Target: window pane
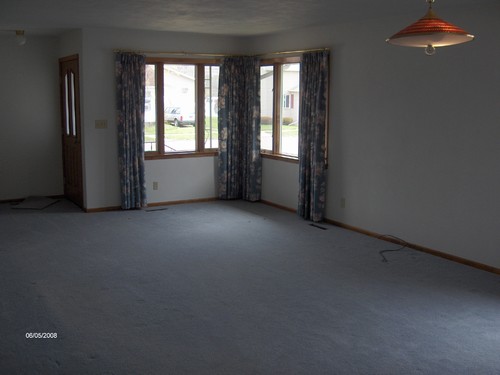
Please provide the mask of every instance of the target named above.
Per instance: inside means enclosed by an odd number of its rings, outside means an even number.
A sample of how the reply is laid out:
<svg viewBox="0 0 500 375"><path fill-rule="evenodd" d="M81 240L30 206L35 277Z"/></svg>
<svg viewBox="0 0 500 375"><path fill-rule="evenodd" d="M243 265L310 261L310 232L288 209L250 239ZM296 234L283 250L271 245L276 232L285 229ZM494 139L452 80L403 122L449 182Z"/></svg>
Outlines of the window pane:
<svg viewBox="0 0 500 375"><path fill-rule="evenodd" d="M65 131L67 136L71 135L70 134L69 105L69 88L68 84L69 78L69 74L68 76L67 72L64 78L65 87L64 91L65 111Z"/></svg>
<svg viewBox="0 0 500 375"><path fill-rule="evenodd" d="M157 122L156 107L156 73L155 65L147 64L146 67L146 80L145 103L145 133L144 137L145 147L145 152L152 151L157 151L157 133L156 126Z"/></svg>
<svg viewBox="0 0 500 375"><path fill-rule="evenodd" d="M298 145L299 99L299 89L300 67L300 63L294 63L292 64L284 64L281 71L282 75L282 85L281 89L282 101L282 106L280 116L280 134L281 136L280 143L281 149L279 153L292 156L298 156Z"/></svg>
<svg viewBox="0 0 500 375"><path fill-rule="evenodd" d="M165 152L196 151L195 110L196 89L195 78L195 65L186 65L164 64L164 116Z"/></svg>
<svg viewBox="0 0 500 375"><path fill-rule="evenodd" d="M71 72L70 77L70 109L71 113L72 129L72 134L75 138L77 136L76 129L76 111L75 84L75 76L73 72Z"/></svg>
<svg viewBox="0 0 500 375"><path fill-rule="evenodd" d="M215 66L205 66L205 100L204 104L205 110L205 149L211 149L218 148L218 91L219 71L219 67Z"/></svg>
<svg viewBox="0 0 500 375"><path fill-rule="evenodd" d="M274 66L261 66L261 138L261 150L267 150L272 151L273 145L273 124L274 100L273 96L274 74Z"/></svg>

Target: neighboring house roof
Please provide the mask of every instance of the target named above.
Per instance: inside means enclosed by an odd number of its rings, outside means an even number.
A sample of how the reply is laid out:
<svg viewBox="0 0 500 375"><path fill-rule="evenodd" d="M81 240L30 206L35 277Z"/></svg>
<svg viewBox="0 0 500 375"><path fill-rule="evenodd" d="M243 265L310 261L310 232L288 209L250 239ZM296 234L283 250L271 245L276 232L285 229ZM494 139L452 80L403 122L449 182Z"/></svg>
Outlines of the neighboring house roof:
<svg viewBox="0 0 500 375"><path fill-rule="evenodd" d="M188 74L180 71L176 68L176 69L171 68L169 65L170 64L164 64L164 70L167 71L168 71L181 77L188 79L192 81L195 81L195 77ZM177 68L177 65L176 66Z"/></svg>

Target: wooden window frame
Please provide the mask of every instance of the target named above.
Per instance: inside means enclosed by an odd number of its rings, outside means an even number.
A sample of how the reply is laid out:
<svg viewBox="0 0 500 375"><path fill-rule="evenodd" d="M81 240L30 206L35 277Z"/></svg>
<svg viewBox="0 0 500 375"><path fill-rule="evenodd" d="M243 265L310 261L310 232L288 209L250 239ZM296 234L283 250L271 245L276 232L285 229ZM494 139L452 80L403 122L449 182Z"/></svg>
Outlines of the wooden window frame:
<svg viewBox="0 0 500 375"><path fill-rule="evenodd" d="M146 57L146 65L155 65L156 83L156 151L145 151L145 160L181 158L202 157L216 156L218 153L217 149L205 149L205 115L205 96L204 79L206 66L220 66L221 59L178 58ZM196 128L195 139L195 151L165 152L164 123L164 77L163 64L195 65L195 124Z"/></svg>
<svg viewBox="0 0 500 375"><path fill-rule="evenodd" d="M290 155L280 153L281 128L280 124L281 112L281 108L283 103L282 88L282 66L286 64L295 63L301 63L301 56L293 56L289 57L266 59L262 59L260 63L261 66L273 66L273 112L273 127L272 125L273 133L273 143L272 150L261 150L261 157L272 159L298 164L298 155L297 157Z"/></svg>

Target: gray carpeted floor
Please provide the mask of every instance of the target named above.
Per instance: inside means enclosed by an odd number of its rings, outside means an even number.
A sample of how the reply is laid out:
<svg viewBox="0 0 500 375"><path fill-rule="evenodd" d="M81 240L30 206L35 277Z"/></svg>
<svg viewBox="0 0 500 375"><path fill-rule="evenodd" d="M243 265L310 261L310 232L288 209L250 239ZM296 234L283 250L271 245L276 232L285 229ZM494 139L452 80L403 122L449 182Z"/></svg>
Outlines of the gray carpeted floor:
<svg viewBox="0 0 500 375"><path fill-rule="evenodd" d="M12 210L9 204L0 204L0 374L472 374L500 374L500 276L407 249L385 254L390 262L382 263L379 251L395 245L327 225L324 230L311 226L294 214L257 203L235 202L214 202L171 206L163 210L84 214L64 200L41 211ZM57 333L57 338L26 338L27 333Z"/></svg>

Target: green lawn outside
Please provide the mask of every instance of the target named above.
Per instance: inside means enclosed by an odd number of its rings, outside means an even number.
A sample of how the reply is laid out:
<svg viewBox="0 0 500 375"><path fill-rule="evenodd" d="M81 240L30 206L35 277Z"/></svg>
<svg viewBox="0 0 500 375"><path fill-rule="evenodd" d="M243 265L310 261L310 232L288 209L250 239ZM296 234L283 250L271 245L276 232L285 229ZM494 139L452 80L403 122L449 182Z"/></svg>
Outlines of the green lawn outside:
<svg viewBox="0 0 500 375"><path fill-rule="evenodd" d="M285 125L287 126L282 126L281 130L282 132L282 137L286 138L288 137L292 138L298 136L298 125ZM261 124L261 132L268 132L266 133L272 134L272 125L270 124Z"/></svg>
<svg viewBox="0 0 500 375"><path fill-rule="evenodd" d="M191 140L195 138L195 127L191 125L188 125L176 127L169 123L166 123L164 130L166 138L172 140ZM145 142L154 142L156 139L156 123L145 123ZM288 125L282 127L282 137L287 138L297 137L298 133L298 125ZM272 124L261 124L261 132L272 134ZM216 125L212 129L212 139L218 139L218 130ZM210 131L206 128L205 135L207 139Z"/></svg>

